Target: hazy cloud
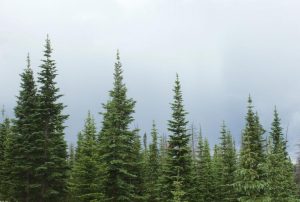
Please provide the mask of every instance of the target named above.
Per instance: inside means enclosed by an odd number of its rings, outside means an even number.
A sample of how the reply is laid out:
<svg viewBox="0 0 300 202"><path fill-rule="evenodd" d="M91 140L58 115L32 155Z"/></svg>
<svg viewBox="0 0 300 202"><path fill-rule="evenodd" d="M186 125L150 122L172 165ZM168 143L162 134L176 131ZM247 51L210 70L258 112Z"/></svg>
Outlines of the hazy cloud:
<svg viewBox="0 0 300 202"><path fill-rule="evenodd" d="M49 33L53 44L54 54L59 72L58 83L64 96L63 100L68 106L66 112L71 115L67 123L67 140L75 142L77 131L81 130L88 109L92 110L100 126L101 117L97 113L102 110L101 103L105 102L112 84L112 75L116 49L120 48L125 78L130 96L137 100L135 124L145 131L149 131L153 119L155 119L161 133L166 132L166 123L170 116L169 104L172 100L172 88L176 72L180 74L186 107L189 112L189 119L197 125L201 123L204 134L214 144L217 140L222 120L225 120L239 143L245 117L247 96L250 92L266 129L270 128L274 105L277 105L284 127L288 127L289 147L291 154L295 157L296 145L300 131L300 68L300 15L299 10L300 2L296 0L214 0L210 1L198 0L124 0L101 1L97 0L80 1L60 0L33 1L1 0L0 8L0 104L5 104L10 116L15 104L15 97L18 93L20 79L18 74L24 69L27 52L31 54L33 69L37 72L40 64L45 36Z"/></svg>

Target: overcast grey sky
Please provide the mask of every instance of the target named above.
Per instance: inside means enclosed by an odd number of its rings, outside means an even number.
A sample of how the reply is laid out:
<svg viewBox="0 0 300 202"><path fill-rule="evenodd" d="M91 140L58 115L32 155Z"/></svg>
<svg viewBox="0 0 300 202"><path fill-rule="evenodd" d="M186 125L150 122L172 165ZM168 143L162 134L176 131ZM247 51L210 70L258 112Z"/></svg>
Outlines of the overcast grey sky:
<svg viewBox="0 0 300 202"><path fill-rule="evenodd" d="M288 136L290 153L294 158L299 140L300 126L300 1L296 0L111 0L90 0L82 1L60 0L34 1L0 0L0 104L5 104L8 115L12 116L20 81L19 75L24 68L27 51L31 56L33 69L36 73L41 62L44 41L47 33L50 35L54 50L53 56L56 61L59 75L57 79L61 92L65 95L62 100L67 106L66 113L70 114L66 139L70 142L76 142L77 131L81 130L88 110L92 111L100 128L101 116L97 113L102 111L101 103L106 102L108 93L112 86L112 76L116 50L120 48L125 80L129 90L129 95L137 101L134 124L139 126L142 132L150 130L152 120L156 120L160 133L166 133L166 124L170 116L170 108L169 104L172 100L172 89L176 72L180 74L186 108L189 113L188 119L196 125L201 123L204 136L207 136L212 144L217 142L221 123L224 119L239 143L246 113L247 95L251 94L264 126L268 131L272 120L274 104L278 109L285 129L289 126Z"/></svg>

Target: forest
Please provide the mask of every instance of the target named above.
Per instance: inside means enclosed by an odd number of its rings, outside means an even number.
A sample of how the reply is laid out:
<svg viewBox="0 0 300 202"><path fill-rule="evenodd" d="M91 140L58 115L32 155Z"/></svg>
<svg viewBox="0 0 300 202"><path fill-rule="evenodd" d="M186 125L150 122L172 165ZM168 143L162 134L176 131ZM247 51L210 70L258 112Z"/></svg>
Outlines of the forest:
<svg viewBox="0 0 300 202"><path fill-rule="evenodd" d="M123 80L123 71L119 51L117 51L113 77L113 88L108 92L109 98L103 105L101 130L97 132L96 121L91 112L87 112L85 123L78 135L77 145L68 145L65 139L65 123L69 115L64 114L65 104L60 101L62 95L55 78L58 74L55 61L52 57L52 49L50 40L47 36L44 47L43 58L36 79L31 68L29 55L23 72L20 76L20 88L14 111L14 117L4 117L0 127L0 201L23 202L132 202L299 202L299 186L296 179L296 166L292 162L287 150L288 143L285 137L278 112L275 107L272 125L263 127L250 95L248 98L247 111L244 118L244 126L241 136L241 146L237 146L231 133L225 122L221 123L218 145L210 145L207 138L201 133L190 129L186 116L188 112L185 110L183 94L179 77L174 78L173 96L167 128L168 135L159 134L154 120L149 134L140 134L140 129L132 127L136 101L127 95L127 87ZM266 128L270 129L270 133L266 133Z"/></svg>

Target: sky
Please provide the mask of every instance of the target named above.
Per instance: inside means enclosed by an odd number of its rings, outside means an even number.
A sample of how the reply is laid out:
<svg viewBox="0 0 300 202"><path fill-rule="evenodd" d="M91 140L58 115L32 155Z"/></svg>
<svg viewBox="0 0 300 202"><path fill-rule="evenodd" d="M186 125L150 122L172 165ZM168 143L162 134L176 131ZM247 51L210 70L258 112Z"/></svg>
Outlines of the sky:
<svg viewBox="0 0 300 202"><path fill-rule="evenodd" d="M161 134L167 134L167 121L171 116L172 89L177 72L182 85L185 108L189 112L187 119L197 127L201 125L203 136L207 137L212 145L218 142L220 127L224 120L234 136L237 144L240 144L241 132L244 127L248 94L252 96L255 108L258 112L264 127L269 133L275 104L282 120L282 126L288 138L289 151L293 159L297 157L300 129L300 1L296 0L133 0L71 0L44 0L38 1L0 0L0 105L5 105L7 115L12 117L20 82L20 74L26 66L26 54L30 53L32 68L37 74L41 61L46 35L49 34L54 51L53 56L57 63L58 75L57 80L60 91L64 96L61 100L67 107L64 112L70 116L66 123L66 140L70 143L76 143L77 134L83 127L89 109L92 113L100 129L102 117L99 112L103 111L102 106L108 99L108 91L112 88L114 63L117 49L119 49L124 72L124 80L128 89L128 96L137 101L134 125L139 127L142 133L150 131L154 119Z"/></svg>

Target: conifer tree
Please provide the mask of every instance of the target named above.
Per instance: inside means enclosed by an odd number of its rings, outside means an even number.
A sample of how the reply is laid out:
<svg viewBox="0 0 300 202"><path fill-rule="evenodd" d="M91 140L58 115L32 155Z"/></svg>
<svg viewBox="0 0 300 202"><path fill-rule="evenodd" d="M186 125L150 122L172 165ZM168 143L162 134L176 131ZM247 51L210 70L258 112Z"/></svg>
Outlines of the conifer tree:
<svg viewBox="0 0 300 202"><path fill-rule="evenodd" d="M145 185L143 165L144 161L143 157L143 153L141 151L141 142L139 133L139 129L135 129L134 131L133 150L130 162L132 162L133 163L131 168L132 169L128 171L133 174L135 177L131 182L134 188L134 199L132 200L140 202L145 201L147 197L145 195L146 191L145 190Z"/></svg>
<svg viewBox="0 0 300 202"><path fill-rule="evenodd" d="M68 160L68 165L70 170L72 170L73 167L75 162L75 152L74 145L71 143L69 147Z"/></svg>
<svg viewBox="0 0 300 202"><path fill-rule="evenodd" d="M103 169L102 173L103 179L103 189L105 200L114 202L117 201L136 201L139 196L136 192L136 188L133 182L137 180L137 176L132 172L138 166L138 162L135 161L137 153L136 145L136 132L129 129L129 124L132 124L135 102L132 98L127 98L127 89L123 81L122 70L122 66L120 61L119 52L117 54L117 62L115 63L114 82L113 89L109 92L110 99L107 103L103 105L105 111L102 113L103 117L102 128L99 138L99 160Z"/></svg>
<svg viewBox="0 0 300 202"><path fill-rule="evenodd" d="M46 202L51 201L65 201L67 190L67 173L68 169L67 162L67 146L64 137L64 122L68 116L63 114L63 109L66 107L58 101L62 96L59 92L55 79L57 75L57 70L55 65L55 61L51 58L52 50L50 40L47 35L44 53L44 58L41 65L38 80L40 87L38 94L39 105L38 110L39 136L37 147L41 154L41 160L38 166L35 170L36 174L40 181L40 199L36 201L42 201Z"/></svg>
<svg viewBox="0 0 300 202"><path fill-rule="evenodd" d="M172 202L188 202L184 200L183 200L185 193L182 188L182 184L179 180L179 175L176 180L176 181L173 182L174 190L175 191L171 191L173 196L173 198Z"/></svg>
<svg viewBox="0 0 300 202"><path fill-rule="evenodd" d="M39 143L40 137L37 131L38 131L37 112L38 104L36 84L35 83L32 69L30 67L30 60L28 55L27 60L27 67L21 75L21 89L18 97L17 98L17 105L14 110L15 112L15 117L13 131L15 134L13 155L15 159L14 164L15 165L12 169L12 176L15 180L15 186L13 194L14 198L18 201L37 201L39 200L38 196L40 191L38 187L39 187L39 182L35 175L35 170L37 167L37 163L41 160L40 156L42 151L37 146Z"/></svg>
<svg viewBox="0 0 300 202"><path fill-rule="evenodd" d="M296 184L294 180L293 166L290 160L287 155L286 146L286 140L285 140L282 132L282 128L280 122L280 118L275 107L274 114L274 118L270 134L270 139L268 147L267 166L268 174L268 178L267 178L269 190L268 189L268 194L272 202L282 202L297 201L296 191L297 189Z"/></svg>
<svg viewBox="0 0 300 202"><path fill-rule="evenodd" d="M184 110L183 101L180 82L177 74L176 78L174 90L174 100L171 105L172 113L172 119L168 123L168 129L170 133L169 138L170 138L167 152L167 156L166 163L163 173L163 185L161 188L161 192L163 197L163 201L170 201L172 198L172 190L174 190L174 182L178 179L182 183L182 187L185 194L183 200L188 200L191 196L191 180L192 160L191 153L189 145L189 136L187 133L187 127L188 121L186 121L186 116L187 112Z"/></svg>
<svg viewBox="0 0 300 202"><path fill-rule="evenodd" d="M7 133L3 131L6 131L4 130L3 129L3 124L1 121L0 126L0 200L4 200L5 199L4 196L5 194L3 189L4 183L4 169L5 169L4 164L5 158L4 160L5 143L7 137Z"/></svg>
<svg viewBox="0 0 300 202"><path fill-rule="evenodd" d="M95 122L89 111L83 131L81 133L81 137L78 141L78 147L77 158L74 164L72 172L71 190L74 201L82 202L95 201L99 201L101 198L101 193L99 189L98 167L98 163L96 157L97 142L96 139L96 129Z"/></svg>
<svg viewBox="0 0 300 202"><path fill-rule="evenodd" d="M218 202L223 200L224 196L222 195L224 194L222 188L223 178L222 167L223 169L222 161L221 150L219 146L215 144L214 149L214 153L213 155L211 168L212 170L212 194L211 194L213 199L212 201Z"/></svg>
<svg viewBox="0 0 300 202"><path fill-rule="evenodd" d="M229 130L227 130L224 121L223 124L221 128L221 141L220 148L221 152L222 168L222 182L221 187L222 185L220 192L222 193L223 197L223 201L228 202L232 202L237 201L237 195L233 185L234 185L236 179L235 174L237 167L237 158L235 146L232 136Z"/></svg>
<svg viewBox="0 0 300 202"><path fill-rule="evenodd" d="M5 118L3 122L3 123L0 124L0 156L0 200L3 201L9 201L14 199L12 193L14 189L15 181L14 183L14 178L12 178L11 168L15 167L14 166L13 149L13 143L14 139L13 134L11 130L11 121L7 118Z"/></svg>
<svg viewBox="0 0 300 202"><path fill-rule="evenodd" d="M267 201L266 193L267 187L266 179L265 160L263 144L263 130L259 122L258 115L253 112L253 109L251 97L249 95L248 104L248 110L246 118L246 125L242 137L242 147L240 153L240 163L239 168L237 171L237 181L235 185L240 196L238 201Z"/></svg>
<svg viewBox="0 0 300 202"><path fill-rule="evenodd" d="M164 196L163 195L162 190L164 186L165 175L166 165L167 157L167 153L168 143L167 138L165 134L162 134L161 138L160 136L159 151L159 162L158 187L158 201L163 201Z"/></svg>
<svg viewBox="0 0 300 202"><path fill-rule="evenodd" d="M158 137L156 126L154 121L153 121L151 134L152 140L151 144L149 146L149 156L148 156L146 165L147 165L145 176L146 182L145 186L147 191L147 196L148 194L147 200L152 202L159 201L158 190L159 168L160 170L159 159L158 139L157 135Z"/></svg>
<svg viewBox="0 0 300 202"><path fill-rule="evenodd" d="M143 141L142 158L141 166L142 170L142 179L145 186L144 195L146 202L150 196L147 190L147 185L146 185L148 181L148 166L149 154L147 142L147 133L145 132L143 136Z"/></svg>
<svg viewBox="0 0 300 202"><path fill-rule="evenodd" d="M198 188L198 201L204 202L209 201L213 201L214 197L213 194L213 181L212 162L210 152L210 147L207 139L205 137L204 142L202 138L203 137L199 138L199 154L200 156L198 162L198 178L197 182Z"/></svg>

